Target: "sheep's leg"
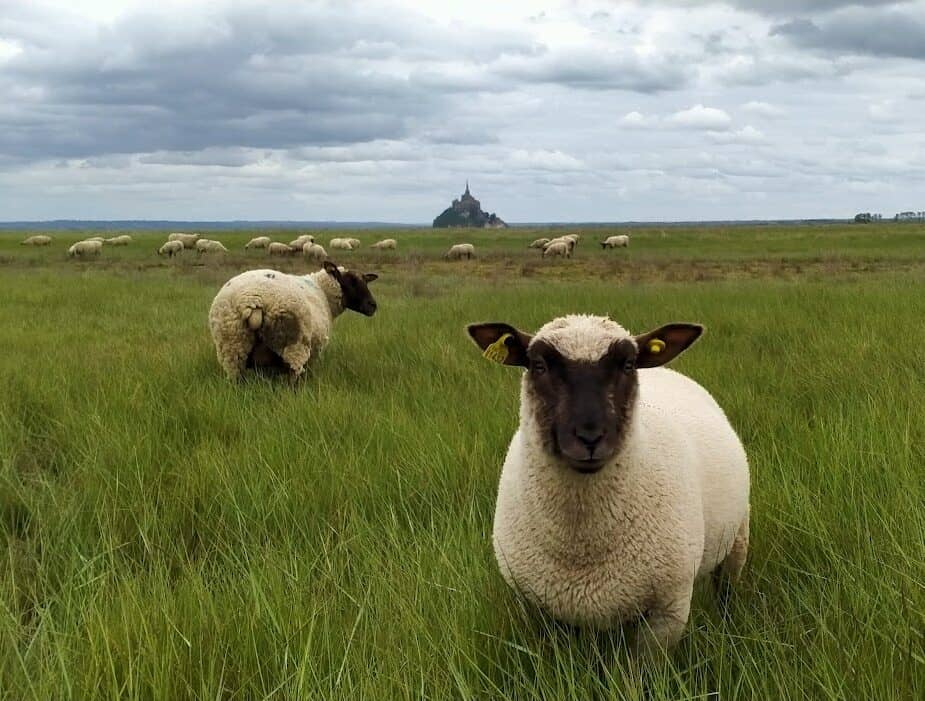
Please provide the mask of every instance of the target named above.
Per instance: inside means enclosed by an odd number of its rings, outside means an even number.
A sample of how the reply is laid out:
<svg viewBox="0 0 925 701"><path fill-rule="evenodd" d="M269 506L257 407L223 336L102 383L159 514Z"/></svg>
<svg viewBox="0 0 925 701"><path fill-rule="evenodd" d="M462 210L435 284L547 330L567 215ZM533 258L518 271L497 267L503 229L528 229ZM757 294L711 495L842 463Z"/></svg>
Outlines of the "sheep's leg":
<svg viewBox="0 0 925 701"><path fill-rule="evenodd" d="M635 644L637 653L645 658L657 656L677 643L683 635L689 616L694 582L690 582L655 604L640 623L637 632Z"/></svg>
<svg viewBox="0 0 925 701"><path fill-rule="evenodd" d="M305 366L309 361L311 354L311 349L309 343L300 343L287 346L279 355L290 369L290 380L294 382L301 376L304 371Z"/></svg>
<svg viewBox="0 0 925 701"><path fill-rule="evenodd" d="M216 350L218 359L229 380L239 380L245 369L248 356L254 341L246 334L240 334L233 338L216 339Z"/></svg>
<svg viewBox="0 0 925 701"><path fill-rule="evenodd" d="M749 517L747 513L745 518L739 527L729 553L712 572L712 577L720 608L725 611L732 585L738 580L744 567L747 557L749 538Z"/></svg>

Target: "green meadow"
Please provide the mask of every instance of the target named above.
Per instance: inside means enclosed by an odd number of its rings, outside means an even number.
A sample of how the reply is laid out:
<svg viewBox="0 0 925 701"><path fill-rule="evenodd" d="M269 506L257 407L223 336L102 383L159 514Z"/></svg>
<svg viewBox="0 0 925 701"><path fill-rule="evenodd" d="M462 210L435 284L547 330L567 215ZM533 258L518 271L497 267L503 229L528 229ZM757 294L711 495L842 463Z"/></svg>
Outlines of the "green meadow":
<svg viewBox="0 0 925 701"><path fill-rule="evenodd" d="M258 376L231 385L220 372L205 322L210 302L223 281L245 268L315 269L298 258L272 259L242 247L258 231L209 233L229 247L228 255L157 257L164 232L134 232L130 247L104 249L99 261L68 260L67 246L90 232L57 232L50 248L20 247L21 231L0 234L0 699L925 699L925 228L921 225L630 228L630 249L603 252L595 241L626 230L587 229L573 259L545 261L526 244L560 230L440 231L425 229L316 232L323 245L333 236L357 236L365 248L333 257L340 263L382 275L372 286L380 311L370 319L348 312L336 321L331 343L298 385ZM564 627L519 600L498 574L490 544L494 499L503 456L517 422L519 372L484 361L463 332L467 322L498 320L531 330L555 316L574 311L609 315L637 333L669 321L701 321L708 333L673 365L711 390L743 439L752 469L751 551L743 578L722 614L705 584L696 596L686 636L664 659L641 662L627 652L631 629L600 632ZM453 264L440 258L451 242L474 242L478 258ZM366 245L386 236L398 239L399 251L373 252ZM302 232L265 232L285 242Z"/></svg>

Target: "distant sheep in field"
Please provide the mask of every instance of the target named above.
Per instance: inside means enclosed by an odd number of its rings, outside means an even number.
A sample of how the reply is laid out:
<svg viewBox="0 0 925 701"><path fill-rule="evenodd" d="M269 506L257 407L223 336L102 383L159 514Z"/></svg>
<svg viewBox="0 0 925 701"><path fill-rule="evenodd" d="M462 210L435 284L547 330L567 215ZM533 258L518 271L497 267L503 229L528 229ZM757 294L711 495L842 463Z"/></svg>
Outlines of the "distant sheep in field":
<svg viewBox="0 0 925 701"><path fill-rule="evenodd" d="M174 240L165 242L158 250L158 255L165 255L171 258L175 255L181 254L184 249L183 243L180 241Z"/></svg>
<svg viewBox="0 0 925 701"><path fill-rule="evenodd" d="M287 244L279 242L270 242L267 247L268 254L271 256L285 256L292 255L295 249Z"/></svg>
<svg viewBox="0 0 925 701"><path fill-rule="evenodd" d="M181 242L186 249L194 249L196 246L196 242L200 239L200 234L192 234L177 232L175 232L168 235L168 241L172 241L176 240Z"/></svg>
<svg viewBox="0 0 925 701"><path fill-rule="evenodd" d="M540 249L544 247L549 243L550 239L548 238L538 238L529 244L528 248L535 249Z"/></svg>
<svg viewBox="0 0 925 701"><path fill-rule="evenodd" d="M68 256L72 258L76 257L80 258L93 257L99 257L103 245L102 241L92 240L83 240L72 245L68 251Z"/></svg>
<svg viewBox="0 0 925 701"><path fill-rule="evenodd" d="M600 243L602 249L611 249L621 247L629 247L629 235L617 235L609 237Z"/></svg>
<svg viewBox="0 0 925 701"><path fill-rule="evenodd" d="M266 249L270 245L271 241L270 237L266 236L262 236L251 239L244 247L245 250L256 249Z"/></svg>
<svg viewBox="0 0 925 701"><path fill-rule="evenodd" d="M385 239L375 243L369 247L380 250L393 250L397 249L397 240L390 238L389 239Z"/></svg>
<svg viewBox="0 0 925 701"><path fill-rule="evenodd" d="M333 250L343 250L350 251L354 250L353 244L351 243L350 239L344 238L334 238L329 242L329 247Z"/></svg>
<svg viewBox="0 0 925 701"><path fill-rule="evenodd" d="M299 251L301 251L306 243L314 243L315 239L313 235L304 234L299 236L288 244L290 247Z"/></svg>
<svg viewBox="0 0 925 701"><path fill-rule="evenodd" d="M117 246L126 246L132 242L132 236L125 234L105 239L104 243L108 245Z"/></svg>
<svg viewBox="0 0 925 701"><path fill-rule="evenodd" d="M321 245L316 243L308 242L303 245L302 250L303 257L318 262L324 261L327 257L327 253Z"/></svg>
<svg viewBox="0 0 925 701"><path fill-rule="evenodd" d="M550 240L544 247L544 257L545 255L545 251L551 246L558 243L564 243L568 248L569 253L570 255L577 243L576 239L575 239L570 236L561 236Z"/></svg>
<svg viewBox="0 0 925 701"><path fill-rule="evenodd" d="M569 258L571 257L571 250L566 240L561 241L554 241L547 245L543 252L543 258L554 256Z"/></svg>
<svg viewBox="0 0 925 701"><path fill-rule="evenodd" d="M355 238L348 238L347 240L350 244L353 249L355 250L360 248L362 244L360 240Z"/></svg>
<svg viewBox="0 0 925 701"><path fill-rule="evenodd" d="M209 324L219 361L229 379L239 379L247 367L267 367L285 370L293 380L301 375L310 359L318 355L329 341L333 320L348 308L370 317L376 312L377 304L367 285L378 277L374 274L362 274L339 267L331 261L326 261L322 270L303 276L291 275L272 270L252 270L236 276L227 282L216 295L209 313Z"/></svg>
<svg viewBox="0 0 925 701"><path fill-rule="evenodd" d="M475 256L475 247L469 243L454 244L444 255L445 260L459 260L464 258L468 260Z"/></svg>
<svg viewBox="0 0 925 701"><path fill-rule="evenodd" d="M33 246L46 246L52 244L52 237L45 235L34 235L23 240L20 245Z"/></svg>
<svg viewBox="0 0 925 701"><path fill-rule="evenodd" d="M200 255L204 253L224 253L228 252L227 248L219 241L204 239L199 239L196 243L196 249L198 254Z"/></svg>

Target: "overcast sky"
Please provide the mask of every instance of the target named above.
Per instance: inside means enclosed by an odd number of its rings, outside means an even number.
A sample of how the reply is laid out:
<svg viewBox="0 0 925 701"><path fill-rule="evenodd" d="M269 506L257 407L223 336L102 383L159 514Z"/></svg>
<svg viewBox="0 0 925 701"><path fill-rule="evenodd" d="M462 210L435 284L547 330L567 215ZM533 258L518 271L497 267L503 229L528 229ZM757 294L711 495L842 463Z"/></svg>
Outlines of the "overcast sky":
<svg viewBox="0 0 925 701"><path fill-rule="evenodd" d="M838 0L771 0L591 2L363 2L299 3L214 0L206 3L0 0L0 220L69 218L369 220L426 223L459 194L467 177L484 207L509 221L669 220L849 216L856 211L925 210L925 2L845 2Z"/></svg>

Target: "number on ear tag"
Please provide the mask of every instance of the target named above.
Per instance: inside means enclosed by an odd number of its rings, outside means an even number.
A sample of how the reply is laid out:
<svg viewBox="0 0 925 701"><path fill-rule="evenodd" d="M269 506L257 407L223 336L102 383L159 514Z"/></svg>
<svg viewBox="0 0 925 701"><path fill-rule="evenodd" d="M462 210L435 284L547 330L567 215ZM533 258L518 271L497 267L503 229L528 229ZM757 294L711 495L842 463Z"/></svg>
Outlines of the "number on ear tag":
<svg viewBox="0 0 925 701"><path fill-rule="evenodd" d="M497 363L504 364L508 356L508 349L505 342L513 336L510 333L504 334L494 342L485 348L483 352L484 357Z"/></svg>

